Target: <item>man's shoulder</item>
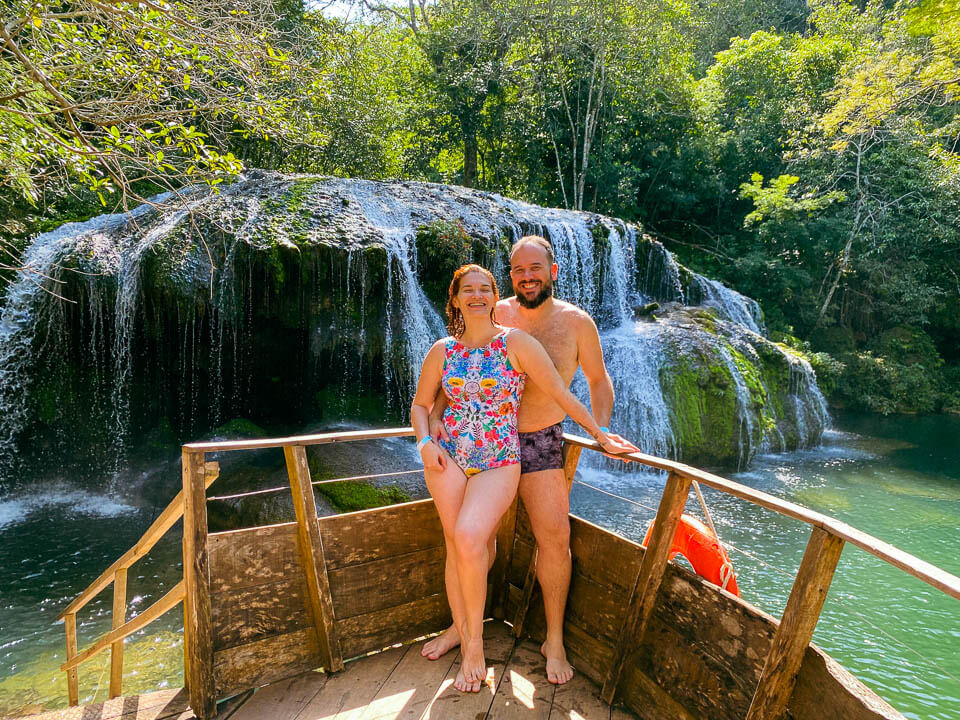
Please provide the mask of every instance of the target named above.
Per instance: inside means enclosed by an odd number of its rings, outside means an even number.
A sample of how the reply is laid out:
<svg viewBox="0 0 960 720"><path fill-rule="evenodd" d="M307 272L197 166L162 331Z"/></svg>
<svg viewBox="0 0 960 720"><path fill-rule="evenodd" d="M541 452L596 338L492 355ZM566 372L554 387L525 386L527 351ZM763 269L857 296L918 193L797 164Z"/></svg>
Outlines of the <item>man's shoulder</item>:
<svg viewBox="0 0 960 720"><path fill-rule="evenodd" d="M515 296L502 299L497 302L496 310L499 314L498 318L498 322L502 322L514 319L516 316L517 310L519 306Z"/></svg>
<svg viewBox="0 0 960 720"><path fill-rule="evenodd" d="M583 327L587 328L591 327L595 327L595 322L589 313L580 307L564 300L554 299L555 311L563 317L564 322L572 323L574 327L578 328Z"/></svg>

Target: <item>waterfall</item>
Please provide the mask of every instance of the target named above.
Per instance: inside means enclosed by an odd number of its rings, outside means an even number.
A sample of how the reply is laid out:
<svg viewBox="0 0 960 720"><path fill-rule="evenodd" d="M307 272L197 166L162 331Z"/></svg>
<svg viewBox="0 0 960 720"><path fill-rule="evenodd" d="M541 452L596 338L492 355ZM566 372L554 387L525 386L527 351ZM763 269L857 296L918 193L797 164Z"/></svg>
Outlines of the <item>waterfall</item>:
<svg viewBox="0 0 960 720"><path fill-rule="evenodd" d="M404 366L398 378L391 360L395 340L393 324L388 318L386 329L386 347L384 371L388 380L399 384L401 398L411 398L415 389L421 362L434 342L445 334L444 323L439 314L432 306L417 280L415 272L415 238L416 228L412 221L411 208L388 195L377 194L377 184L366 182L355 182L349 196L360 205L367 223L381 236L387 251L388 265L386 293L388 311L397 303L401 309L403 332L399 338ZM395 289L392 269L395 264L399 268L400 286Z"/></svg>
<svg viewBox="0 0 960 720"><path fill-rule="evenodd" d="M130 400L129 395L132 370L132 350L138 306L141 299L141 269L144 256L158 242L165 240L169 234L188 214L188 210L180 209L166 214L135 241L133 248L122 253L120 266L117 270L117 288L114 313L115 334L112 351L113 365L113 381L112 404L115 447L115 453L119 457L123 450L130 421ZM191 345L191 353L195 351L196 340L195 336ZM195 401L195 394L191 399L191 406Z"/></svg>
<svg viewBox="0 0 960 720"><path fill-rule="evenodd" d="M721 283L695 273L692 286L688 292L688 303L702 305L714 308L726 319L739 324L761 335L766 334L762 319L762 313L757 302L727 287Z"/></svg>
<svg viewBox="0 0 960 720"><path fill-rule="evenodd" d="M719 346L719 353L734 383L736 413L735 418L735 428L738 444L737 470L745 469L757 447L753 445L755 426L754 417L750 410L750 391L740 369L727 348Z"/></svg>
<svg viewBox="0 0 960 720"><path fill-rule="evenodd" d="M665 356L661 338L654 324L629 320L617 328L601 333L605 364L613 382L616 401L614 405L610 426L613 431L631 440L646 453L663 457L675 456L676 441L671 427L670 412L661 390L660 375ZM572 389L584 403L589 400L589 391L582 373L577 373ZM576 434L583 434L582 430L568 420L567 430Z"/></svg>
<svg viewBox="0 0 960 720"><path fill-rule="evenodd" d="M32 431L68 435L71 422L104 425L103 448L116 456L138 432L165 420L182 439L194 439L228 418L271 416L292 423L309 423L318 412L325 422L351 412L378 412L380 420L402 418L414 391L422 359L434 341L446 333L443 320L418 280L430 271L417 256L417 232L440 220L459 225L510 295L506 247L524 234L541 234L551 242L560 268L555 295L585 309L594 317L617 398L610 426L649 453L682 458L685 449L676 427L676 397L665 397L660 381L677 370L676 352L693 364L710 362L731 378L727 386L688 385L709 405L712 392L735 406L735 426L726 430L737 455L731 461L742 467L756 451L816 442L830 418L808 362L766 341L758 304L717 282L683 269L670 252L623 221L588 213L545 208L470 189L421 183L396 184L263 173L214 194L205 188L188 190L176 208L155 209L146 204L129 214L107 215L40 235L25 253L27 269L10 289L0 317L0 483L14 477L14 459L35 446ZM54 416L36 420L33 374L58 362L71 365L69 378L36 386L53 399ZM79 417L80 407L61 409L56 391L80 386L89 414ZM635 321L632 308L653 300L670 304L653 315ZM49 294L61 286L83 300L75 305ZM579 373L572 386L582 400L589 401L587 384ZM721 317L696 312L681 304L711 306ZM64 269L74 264L94 273L76 277ZM773 356L783 373L763 370ZM763 393L778 400L760 409Z"/></svg>
<svg viewBox="0 0 960 720"><path fill-rule="evenodd" d="M642 282L639 289L647 299L663 302L677 302L684 303L684 294L680 274L680 268L673 255L663 247L661 243L648 239L644 241L650 246L646 253L645 266Z"/></svg>
<svg viewBox="0 0 960 720"><path fill-rule="evenodd" d="M820 437L829 424L830 418L826 400L816 382L815 373L807 360L789 354L790 361L789 396L793 406L793 418L800 437L805 438L813 436Z"/></svg>
<svg viewBox="0 0 960 720"><path fill-rule="evenodd" d="M23 259L23 270L10 288L0 316L0 478L13 476L17 467L17 439L27 421L27 400L32 379L29 372L40 315L45 311L49 316L51 304L65 302L57 295L65 271L59 264L84 239L96 246L98 238L142 218L151 208L145 204L130 213L106 214L80 223L67 223L52 231L39 235L28 248ZM98 309L93 309L91 333L95 339L103 337L104 320ZM159 203L166 199L166 194L153 198L152 202ZM90 293L91 303L95 305L96 294Z"/></svg>

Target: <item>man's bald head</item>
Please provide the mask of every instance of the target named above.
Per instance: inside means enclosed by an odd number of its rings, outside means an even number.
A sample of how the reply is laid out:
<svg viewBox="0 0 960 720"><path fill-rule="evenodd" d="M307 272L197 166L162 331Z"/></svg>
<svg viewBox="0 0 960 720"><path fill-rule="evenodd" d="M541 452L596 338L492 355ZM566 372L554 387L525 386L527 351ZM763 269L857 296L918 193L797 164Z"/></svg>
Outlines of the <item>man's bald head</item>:
<svg viewBox="0 0 960 720"><path fill-rule="evenodd" d="M545 252L547 264L552 265L555 261L555 256L551 244L545 238L535 235L527 235L520 238L511 248L510 257L512 262L514 254L521 248L527 246L535 246L540 248Z"/></svg>

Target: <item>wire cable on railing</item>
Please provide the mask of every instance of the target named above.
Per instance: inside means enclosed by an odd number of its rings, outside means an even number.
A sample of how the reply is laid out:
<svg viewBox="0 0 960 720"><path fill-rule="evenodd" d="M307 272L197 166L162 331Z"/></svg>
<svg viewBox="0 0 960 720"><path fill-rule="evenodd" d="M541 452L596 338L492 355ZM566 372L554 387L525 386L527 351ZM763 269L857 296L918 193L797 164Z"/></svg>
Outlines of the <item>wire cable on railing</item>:
<svg viewBox="0 0 960 720"><path fill-rule="evenodd" d="M901 640L897 638L870 620L835 595L832 599L872 628L897 645L915 655L927 664L959 684L960 678L944 668L931 658L916 650ZM782 574L789 578L794 580L794 574L775 565L761 558L753 553L742 549L726 541L725 546L750 558L764 566ZM657 508L644 504L632 499L624 497L579 480L574 480L574 484L578 484L608 496L651 511L656 514ZM728 528L734 526L728 524ZM713 526L711 521L711 530Z"/></svg>
<svg viewBox="0 0 960 720"><path fill-rule="evenodd" d="M657 508L641 503L638 501L620 496L580 480L573 480L574 484L581 485L600 493L628 503L651 511L655 513L657 512Z"/></svg>
<svg viewBox="0 0 960 720"><path fill-rule="evenodd" d="M423 469L418 470L400 471L376 474L312 481L311 485L315 486L348 481L357 481L399 476L413 474L423 474ZM271 488L228 495L214 496L209 496L206 500L228 500L286 491L290 490L289 486Z"/></svg>

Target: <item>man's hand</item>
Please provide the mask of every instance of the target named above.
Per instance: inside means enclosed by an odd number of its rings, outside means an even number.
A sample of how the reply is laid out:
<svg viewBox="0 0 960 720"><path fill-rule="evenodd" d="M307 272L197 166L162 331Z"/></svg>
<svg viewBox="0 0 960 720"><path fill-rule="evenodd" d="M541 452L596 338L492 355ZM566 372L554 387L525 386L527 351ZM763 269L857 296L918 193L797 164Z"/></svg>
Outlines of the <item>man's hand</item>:
<svg viewBox="0 0 960 720"><path fill-rule="evenodd" d="M430 435L436 444L441 440L450 442L450 437L441 419L431 414L429 421L429 427Z"/></svg>
<svg viewBox="0 0 960 720"><path fill-rule="evenodd" d="M618 434L612 433L608 433L600 442L606 456L626 462L631 460L623 455L636 452L642 452L639 448Z"/></svg>
<svg viewBox="0 0 960 720"><path fill-rule="evenodd" d="M445 455L435 441L427 442L420 451L422 461L425 469L434 472L441 472L445 470L447 465L447 461Z"/></svg>

